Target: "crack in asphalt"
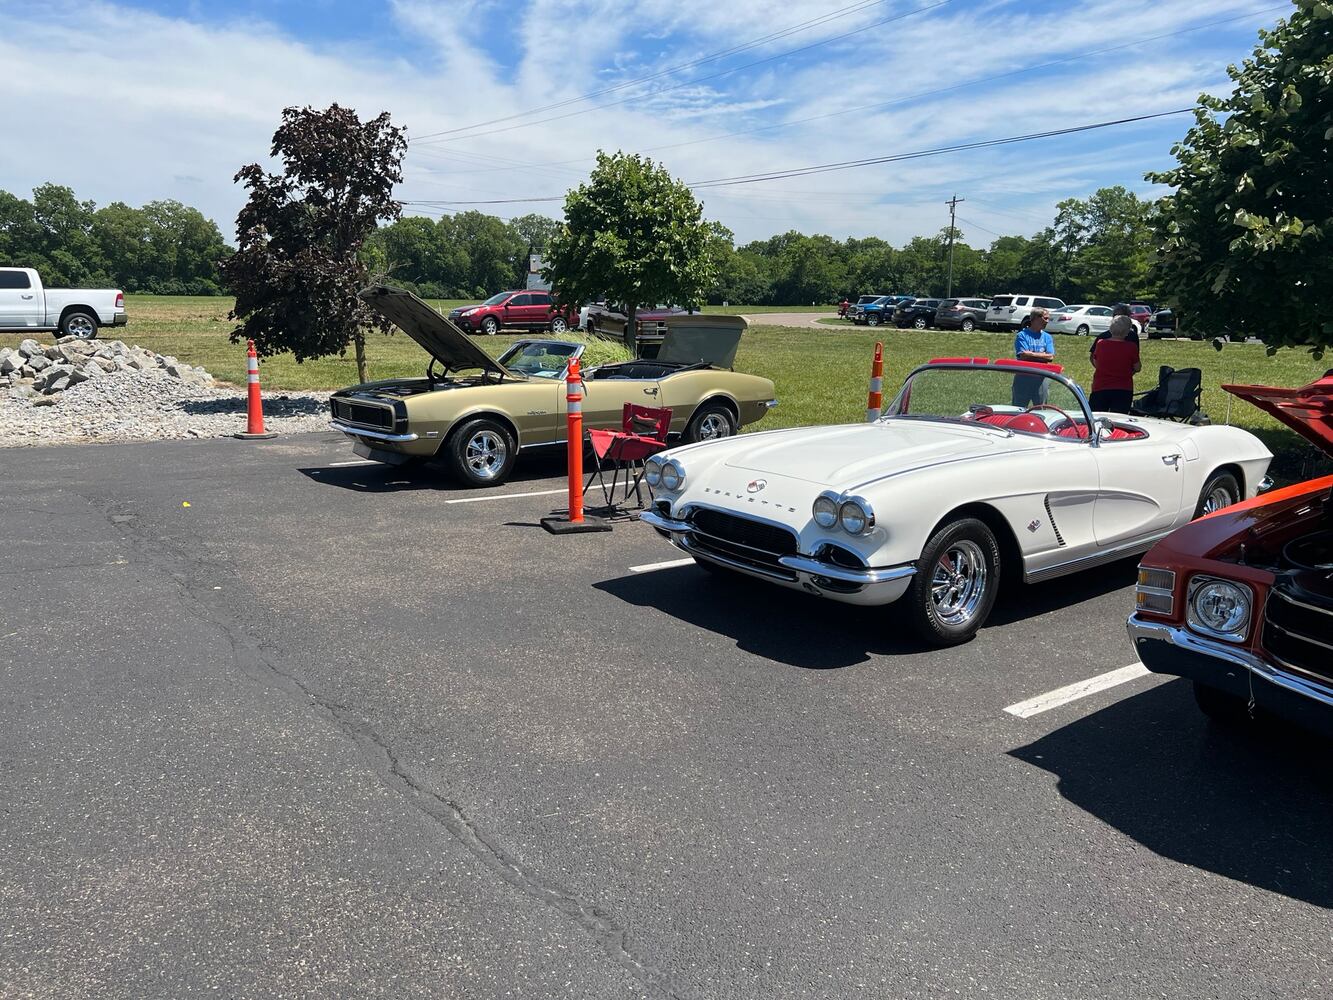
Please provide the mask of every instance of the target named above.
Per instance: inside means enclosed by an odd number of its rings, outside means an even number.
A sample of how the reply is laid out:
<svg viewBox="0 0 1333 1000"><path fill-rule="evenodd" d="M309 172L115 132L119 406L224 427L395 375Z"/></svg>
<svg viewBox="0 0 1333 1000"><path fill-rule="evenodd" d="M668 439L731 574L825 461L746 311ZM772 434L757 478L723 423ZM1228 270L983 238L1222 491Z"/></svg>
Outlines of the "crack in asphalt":
<svg viewBox="0 0 1333 1000"><path fill-rule="evenodd" d="M609 958L655 994L673 1000L686 1000L662 971L638 958L629 947L627 931L604 909L554 885L550 885L483 833L461 804L434 789L411 773L381 734L347 706L321 695L298 675L280 666L276 658L265 653L263 645L245 635L239 623L228 619L201 599L204 594L217 598L212 582L197 592L190 582L192 568L208 566L218 573L234 576L232 570L202 556L187 554L163 536L149 538L132 520L117 517L110 503L83 497L141 556L130 564L158 569L180 588L183 614L219 632L228 641L235 664L256 682L279 689L317 708L362 750L385 763L374 769L386 786L402 795L416 810L433 820L496 875L528 897L557 910L592 935Z"/></svg>

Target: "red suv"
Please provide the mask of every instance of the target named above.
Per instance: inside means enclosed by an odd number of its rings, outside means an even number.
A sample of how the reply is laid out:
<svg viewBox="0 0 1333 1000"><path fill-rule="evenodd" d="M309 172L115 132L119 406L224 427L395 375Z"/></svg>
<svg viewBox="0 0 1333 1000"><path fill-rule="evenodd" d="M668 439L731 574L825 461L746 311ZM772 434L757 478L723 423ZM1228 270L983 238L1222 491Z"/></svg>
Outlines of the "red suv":
<svg viewBox="0 0 1333 1000"><path fill-rule="evenodd" d="M558 309L549 291L515 290L497 293L478 305L464 306L451 310L447 317L467 331L494 335L506 328L520 328L535 332L548 330L557 333L565 332L571 325L571 311Z"/></svg>

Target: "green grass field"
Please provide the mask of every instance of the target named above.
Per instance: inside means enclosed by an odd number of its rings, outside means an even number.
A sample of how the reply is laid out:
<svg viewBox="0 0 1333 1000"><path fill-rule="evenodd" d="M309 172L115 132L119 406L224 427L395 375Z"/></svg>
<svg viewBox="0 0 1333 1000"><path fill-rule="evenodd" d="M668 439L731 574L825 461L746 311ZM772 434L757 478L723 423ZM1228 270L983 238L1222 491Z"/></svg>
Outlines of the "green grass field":
<svg viewBox="0 0 1333 1000"><path fill-rule="evenodd" d="M1007 334L881 329L874 331L836 321L825 330L757 325L748 330L737 357L737 369L770 377L775 383L780 404L756 429L858 420L863 416L873 345L878 340L885 344L886 404L903 377L915 366L935 356L1009 357L1013 338ZM1140 389L1150 388L1159 364L1204 370L1204 408L1217 424L1228 419L1259 434L1281 458L1274 470L1285 479L1312 473L1314 449L1262 413L1219 389L1224 382L1302 385L1321 375L1327 366L1298 351L1282 351L1270 359L1261 345L1228 344L1220 354L1207 342L1149 340L1144 345ZM130 324L109 335L206 368L221 379L241 386L245 377L244 347L227 340L233 324L226 319L230 298L126 296ZM350 355L297 363L288 355L264 359L261 379L266 390L336 389L357 382L355 363ZM400 334L372 337L368 345L370 378L385 378L421 374L430 359L411 339ZM1056 337L1058 358L1070 375L1086 387L1093 376L1085 338ZM478 337L487 351L498 355L516 336ZM22 336L0 334L0 346L15 346ZM759 312L755 307L736 306L732 312ZM432 303L445 309L456 303L444 301Z"/></svg>

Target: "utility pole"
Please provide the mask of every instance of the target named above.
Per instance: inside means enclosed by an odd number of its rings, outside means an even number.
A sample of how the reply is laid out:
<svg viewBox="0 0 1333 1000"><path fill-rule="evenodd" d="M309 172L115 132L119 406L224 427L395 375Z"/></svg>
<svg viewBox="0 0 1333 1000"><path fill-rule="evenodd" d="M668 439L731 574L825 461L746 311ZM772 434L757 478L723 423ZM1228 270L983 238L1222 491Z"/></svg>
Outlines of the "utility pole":
<svg viewBox="0 0 1333 1000"><path fill-rule="evenodd" d="M956 192L951 199L946 203L950 208L949 245L948 276L946 287L946 298L951 297L952 292L953 269L955 234L955 225L956 205L966 200L957 197Z"/></svg>

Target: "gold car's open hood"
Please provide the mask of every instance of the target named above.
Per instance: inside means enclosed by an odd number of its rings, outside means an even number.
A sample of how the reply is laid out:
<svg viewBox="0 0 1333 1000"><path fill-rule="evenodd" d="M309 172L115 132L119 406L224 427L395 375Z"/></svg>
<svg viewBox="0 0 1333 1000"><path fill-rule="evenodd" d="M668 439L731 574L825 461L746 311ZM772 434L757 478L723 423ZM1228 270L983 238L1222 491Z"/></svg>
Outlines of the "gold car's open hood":
<svg viewBox="0 0 1333 1000"><path fill-rule="evenodd" d="M685 314L668 316L658 321L667 328L656 360L691 364L706 363L716 368L732 369L741 336L748 324L743 316L704 314Z"/></svg>
<svg viewBox="0 0 1333 1000"><path fill-rule="evenodd" d="M411 292L385 285L373 285L362 290L359 295L368 305L402 330L442 364L447 371L479 369L506 377L521 379L483 351L457 326Z"/></svg>

